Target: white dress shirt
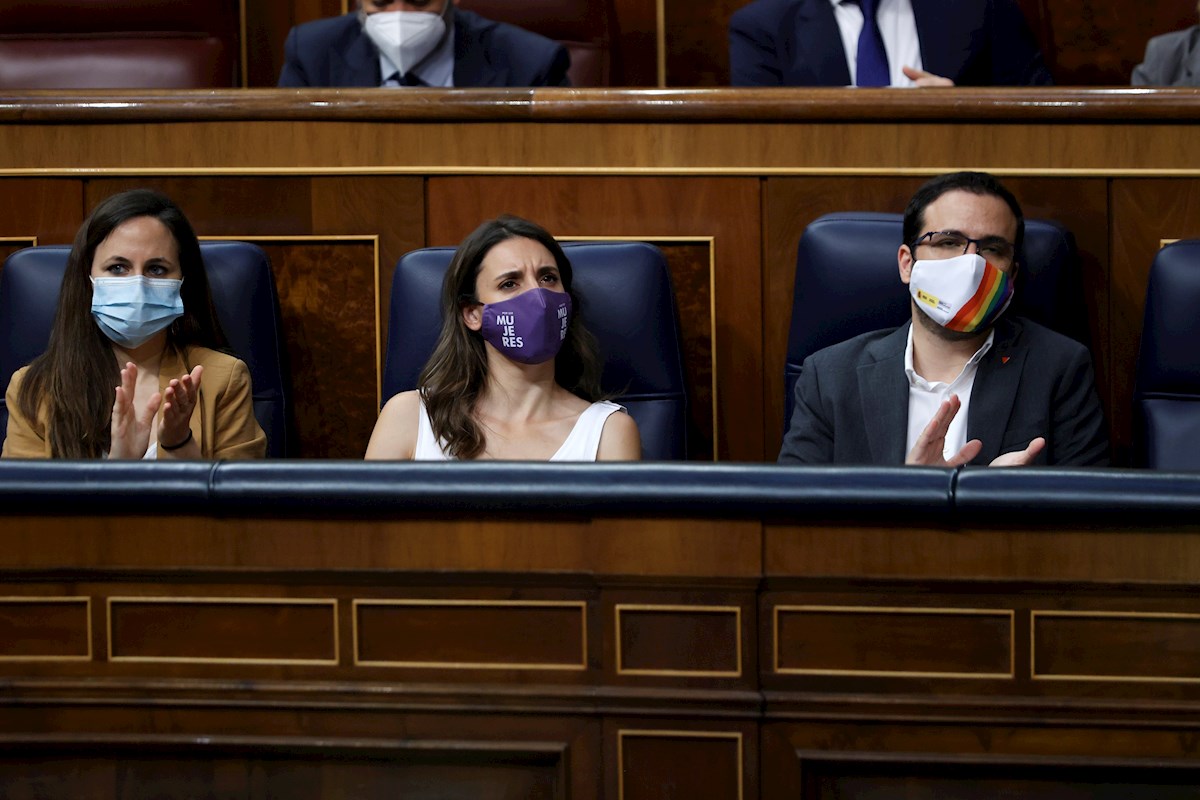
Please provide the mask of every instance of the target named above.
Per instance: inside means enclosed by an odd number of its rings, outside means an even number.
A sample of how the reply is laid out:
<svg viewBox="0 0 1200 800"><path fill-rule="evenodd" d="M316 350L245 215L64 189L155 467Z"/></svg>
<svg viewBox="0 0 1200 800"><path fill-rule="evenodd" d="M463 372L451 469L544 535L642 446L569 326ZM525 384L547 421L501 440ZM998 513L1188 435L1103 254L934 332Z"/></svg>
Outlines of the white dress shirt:
<svg viewBox="0 0 1200 800"><path fill-rule="evenodd" d="M902 73L903 66L923 69L920 51L920 45L911 0L880 0L876 15L876 20L881 32L888 61L891 85L899 87L910 87L916 84ZM858 42L864 22L863 12L857 0L830 0L839 28L849 67L850 85L856 85Z"/></svg>
<svg viewBox="0 0 1200 800"><path fill-rule="evenodd" d="M958 395L961 405L959 411L951 422L945 438L943 456L947 459L959 452L967 440L967 421L973 386L979 362L992 346L994 338L994 330L990 331L985 341L970 359L956 378L949 383L941 382L929 382L915 372L913 364L913 331L910 325L905 353L905 371L910 388L909 397L906 455L911 451L917 440L944 401L949 399L951 395Z"/></svg>

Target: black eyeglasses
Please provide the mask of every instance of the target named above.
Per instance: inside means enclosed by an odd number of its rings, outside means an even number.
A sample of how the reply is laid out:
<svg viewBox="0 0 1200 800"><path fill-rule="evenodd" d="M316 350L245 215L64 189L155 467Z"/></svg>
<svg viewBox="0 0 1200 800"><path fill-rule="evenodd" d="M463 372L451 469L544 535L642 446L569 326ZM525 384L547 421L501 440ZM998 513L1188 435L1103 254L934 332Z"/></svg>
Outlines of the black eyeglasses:
<svg viewBox="0 0 1200 800"><path fill-rule="evenodd" d="M985 237L974 239L957 232L945 231L931 231L924 234L909 245L913 249L923 244L933 249L938 258L948 258L966 254L973 243L976 247L976 252L997 266L1004 267L1012 265L1015 254L1014 244L1000 237Z"/></svg>

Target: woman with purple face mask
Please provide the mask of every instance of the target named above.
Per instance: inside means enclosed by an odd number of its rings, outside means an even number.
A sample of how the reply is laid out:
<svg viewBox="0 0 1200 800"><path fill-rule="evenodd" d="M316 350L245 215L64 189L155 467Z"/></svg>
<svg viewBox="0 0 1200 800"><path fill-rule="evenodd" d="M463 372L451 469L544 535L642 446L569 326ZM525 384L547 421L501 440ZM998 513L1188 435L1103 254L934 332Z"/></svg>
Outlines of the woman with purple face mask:
<svg viewBox="0 0 1200 800"><path fill-rule="evenodd" d="M365 453L367 459L416 460L480 459L582 461L640 459L641 449L637 425L621 406L601 399L595 342L579 320L579 297L573 293L571 264L553 237L538 225L511 215L485 222L461 243L451 262L441 291L443 325L437 344L418 381L419 389L395 395L384 405Z"/></svg>

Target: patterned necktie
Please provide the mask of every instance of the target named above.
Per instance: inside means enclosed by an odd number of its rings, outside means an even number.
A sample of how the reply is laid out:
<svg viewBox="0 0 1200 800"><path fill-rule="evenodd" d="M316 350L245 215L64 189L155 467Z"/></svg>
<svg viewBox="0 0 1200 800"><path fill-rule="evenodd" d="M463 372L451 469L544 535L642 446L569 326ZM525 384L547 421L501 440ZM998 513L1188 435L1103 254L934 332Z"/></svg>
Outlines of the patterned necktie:
<svg viewBox="0 0 1200 800"><path fill-rule="evenodd" d="M856 85L863 87L881 87L890 85L890 74L884 42L876 18L876 13L880 0L859 0L863 15L863 25L858 42L857 53L857 66Z"/></svg>

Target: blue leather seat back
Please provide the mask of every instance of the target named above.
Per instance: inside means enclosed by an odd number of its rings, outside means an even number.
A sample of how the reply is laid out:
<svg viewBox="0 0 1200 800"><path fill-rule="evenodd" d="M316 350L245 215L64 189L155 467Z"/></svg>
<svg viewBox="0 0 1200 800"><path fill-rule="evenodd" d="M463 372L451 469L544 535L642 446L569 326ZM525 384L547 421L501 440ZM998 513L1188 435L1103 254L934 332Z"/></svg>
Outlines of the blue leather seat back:
<svg viewBox="0 0 1200 800"><path fill-rule="evenodd" d="M214 305L232 351L247 364L252 379L255 416L268 437L268 457L281 457L290 452L290 399L277 293L266 254L257 246L242 242L201 242L201 248ZM12 374L42 353L48 344L62 279L70 249L66 246L41 246L17 251L7 259L0 277L0 379L6 387ZM8 409L0 399L0 442L7 429Z"/></svg>
<svg viewBox="0 0 1200 800"><path fill-rule="evenodd" d="M903 218L900 214L859 212L827 214L809 224L798 246L793 306L785 371L785 426L791 417L794 385L806 356L863 333L901 325L911 317L909 294L898 273L897 252L903 239ZM1024 250L1011 313L1024 316L1087 344L1088 335L1081 274L1073 235L1055 222L1026 219Z"/></svg>
<svg viewBox="0 0 1200 800"><path fill-rule="evenodd" d="M598 243L563 243L563 248L572 265L575 292L581 299L582 320L597 340L604 365L601 386L627 408L639 425L645 460L686 459L687 408L677 312L665 258L657 248L640 242L602 242ZM441 326L440 295L443 278L456 249L444 247L418 250L402 256L394 272L383 393L384 402L395 394L416 388L418 377L433 349Z"/></svg>
<svg viewBox="0 0 1200 800"><path fill-rule="evenodd" d="M1139 465L1168 470L1200 470L1200 348L1197 344L1200 330L1200 240L1183 240L1165 246L1157 253L1150 270L1134 393L1135 419L1135 460Z"/></svg>

